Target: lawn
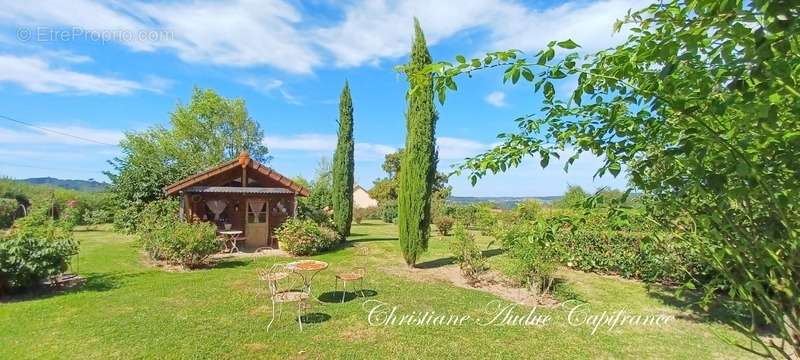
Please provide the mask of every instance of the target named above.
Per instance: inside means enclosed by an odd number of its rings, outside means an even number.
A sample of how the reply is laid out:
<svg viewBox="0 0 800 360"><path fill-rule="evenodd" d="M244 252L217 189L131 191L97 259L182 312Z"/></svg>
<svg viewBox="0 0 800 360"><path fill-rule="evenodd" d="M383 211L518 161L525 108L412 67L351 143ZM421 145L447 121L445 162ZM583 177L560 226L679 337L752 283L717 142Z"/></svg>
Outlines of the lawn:
<svg viewBox="0 0 800 360"><path fill-rule="evenodd" d="M542 326L481 326L471 321L458 326L370 326L363 304L368 298L398 306L398 313L430 311L481 318L486 304L498 298L490 293L453 286L447 282L397 275L404 268L397 244L395 227L374 221L355 226L347 247L315 257L333 265L315 279L314 292L328 302L333 288L333 272L358 263L355 247L368 246L367 266L370 296L349 298L344 304L328 303L314 307L318 323L308 324L302 333L286 314L269 333L265 330L272 311L255 271L286 258L230 259L213 268L186 272L168 272L146 265L132 238L107 231L84 231L76 233L81 242L80 260L73 268L88 279L84 287L63 293L16 300L0 304L0 359L38 358L420 358L487 358L537 357L542 358L678 358L714 359L747 358L749 354L722 342L720 336L744 339L723 322L680 317L661 327L625 326L592 334L591 326L569 326L564 309L537 309L535 313L552 315L552 322ZM667 292L650 289L638 282L565 270L559 274L596 313L620 310L644 314L682 314ZM432 271L449 266L446 239L435 237L421 262ZM491 257L491 264L502 263L503 255ZM523 316L531 309L518 307L515 312Z"/></svg>

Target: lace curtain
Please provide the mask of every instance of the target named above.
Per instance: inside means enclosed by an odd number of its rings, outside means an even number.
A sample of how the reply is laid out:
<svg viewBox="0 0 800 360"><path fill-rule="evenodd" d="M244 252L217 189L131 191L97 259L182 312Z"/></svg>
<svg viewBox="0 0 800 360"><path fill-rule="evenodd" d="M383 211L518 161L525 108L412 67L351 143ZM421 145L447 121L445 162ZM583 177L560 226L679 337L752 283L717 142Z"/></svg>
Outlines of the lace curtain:
<svg viewBox="0 0 800 360"><path fill-rule="evenodd" d="M211 200L206 202L207 207L211 210L214 215L214 220L217 221L219 220L219 217L225 209L227 205L227 203L223 200Z"/></svg>
<svg viewBox="0 0 800 360"><path fill-rule="evenodd" d="M255 213L257 213L262 212L266 201L261 199L249 199L248 201L248 205L250 208L250 212Z"/></svg>

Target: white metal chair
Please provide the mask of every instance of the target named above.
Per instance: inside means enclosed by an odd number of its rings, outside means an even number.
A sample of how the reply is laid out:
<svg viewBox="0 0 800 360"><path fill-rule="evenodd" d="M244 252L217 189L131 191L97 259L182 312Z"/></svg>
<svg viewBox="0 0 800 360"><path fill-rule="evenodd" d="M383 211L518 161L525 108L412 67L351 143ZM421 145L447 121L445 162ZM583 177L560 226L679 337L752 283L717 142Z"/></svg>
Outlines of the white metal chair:
<svg viewBox="0 0 800 360"><path fill-rule="evenodd" d="M303 284L300 276L288 269L285 264L274 264L268 269L259 270L259 278L267 283L272 304L272 318L268 325L267 330L269 331L276 318L276 304L278 308L278 313L277 317L280 318L283 304L288 303L297 303L297 318L301 332L303 328L302 321L302 317L309 306L307 302L310 296L308 292L304 290Z"/></svg>

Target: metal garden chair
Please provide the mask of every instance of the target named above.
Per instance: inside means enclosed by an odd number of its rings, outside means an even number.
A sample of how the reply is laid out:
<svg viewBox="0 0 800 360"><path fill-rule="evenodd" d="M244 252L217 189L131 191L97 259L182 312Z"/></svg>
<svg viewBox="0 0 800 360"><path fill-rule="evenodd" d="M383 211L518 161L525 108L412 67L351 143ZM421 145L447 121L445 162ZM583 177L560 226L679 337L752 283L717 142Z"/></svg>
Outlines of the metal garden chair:
<svg viewBox="0 0 800 360"><path fill-rule="evenodd" d="M268 269L259 270L259 278L267 283L272 304L272 318L268 325L267 330L269 331L275 319L281 317L283 304L292 303L297 303L297 319L301 332L303 328L302 317L309 306L307 302L310 296L308 292L304 289L302 280L299 275L286 268L286 264L274 264ZM276 305L278 309L278 313L276 317Z"/></svg>
<svg viewBox="0 0 800 360"><path fill-rule="evenodd" d="M367 269L365 265L364 266L368 249L365 247L360 247L357 251L359 265L352 267L350 271L337 273L335 276L334 294L337 290L339 281L343 283L342 297L341 302L344 303L348 283L359 282L360 289L359 291L362 297L366 296L364 290L365 290L364 283L367 273Z"/></svg>

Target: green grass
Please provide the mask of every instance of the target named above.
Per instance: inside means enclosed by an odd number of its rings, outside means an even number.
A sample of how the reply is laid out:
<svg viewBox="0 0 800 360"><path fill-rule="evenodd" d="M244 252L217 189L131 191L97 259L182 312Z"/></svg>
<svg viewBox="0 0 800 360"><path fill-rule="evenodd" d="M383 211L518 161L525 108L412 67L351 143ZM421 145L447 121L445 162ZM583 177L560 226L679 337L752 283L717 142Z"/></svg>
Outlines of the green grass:
<svg viewBox="0 0 800 360"><path fill-rule="evenodd" d="M432 358L451 358L457 355L469 358L677 358L716 359L745 358L750 355L725 343L715 334L744 339L721 322L677 319L662 328L626 327L591 335L588 327L567 326L563 309L537 309L537 313L553 315L553 323L541 327L479 326L473 322L454 327L420 326L369 327L361 299L315 307L313 311L331 316L327 321L308 325L302 333L290 319L290 308L269 334L266 329L271 313L268 299L259 295L263 285L256 280L256 270L286 258L233 259L221 263L215 268L173 274L145 265L132 238L107 231L77 232L81 245L80 261L74 268L89 279L83 288L62 293L0 303L0 359L44 358ZM392 270L405 267L399 254L395 226L376 222L354 225L349 245L368 247L369 288L377 293L370 298L397 305L400 312L427 311L481 317L484 305L499 298L486 292L457 288L448 283L392 275ZM664 298L655 296L641 283L564 270L559 274L591 307L593 312L623 309L630 312L678 314L681 310L672 306ZM315 294L332 291L334 270L347 268L357 263L353 246L313 257L331 263L331 268L315 278ZM431 266L448 266L447 240L437 236L431 239L429 252L420 261ZM504 261L501 255L490 258L492 264ZM478 241L485 246L490 239L481 236ZM518 314L527 313L528 308L519 308Z"/></svg>

